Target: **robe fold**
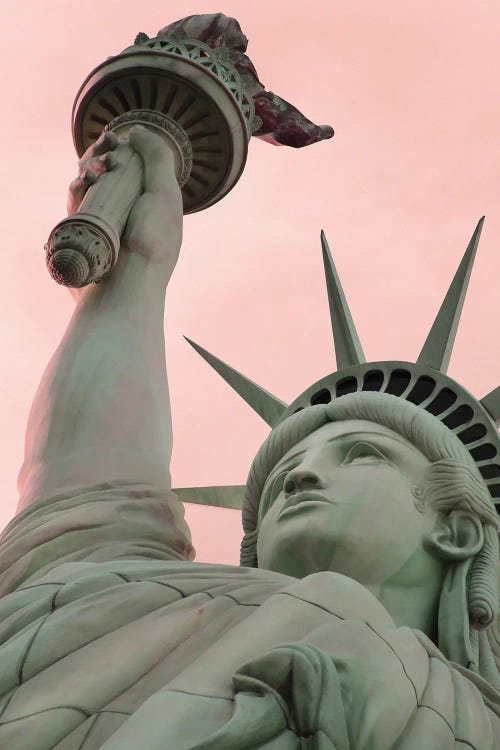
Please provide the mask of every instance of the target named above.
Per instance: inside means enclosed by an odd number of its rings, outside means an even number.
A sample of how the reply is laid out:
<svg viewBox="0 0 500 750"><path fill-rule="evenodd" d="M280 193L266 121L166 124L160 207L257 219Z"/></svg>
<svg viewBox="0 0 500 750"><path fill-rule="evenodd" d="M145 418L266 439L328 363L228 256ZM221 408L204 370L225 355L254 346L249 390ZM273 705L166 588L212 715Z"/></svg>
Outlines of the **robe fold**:
<svg viewBox="0 0 500 750"><path fill-rule="evenodd" d="M434 644L419 631L396 627L384 607L361 584L332 572L317 573L300 580L266 570L189 562L190 540L181 505L173 493L143 483L122 481L69 490L54 497L41 499L13 519L0 538L0 748L8 750L473 750L500 750L500 696L482 679L447 661Z"/></svg>

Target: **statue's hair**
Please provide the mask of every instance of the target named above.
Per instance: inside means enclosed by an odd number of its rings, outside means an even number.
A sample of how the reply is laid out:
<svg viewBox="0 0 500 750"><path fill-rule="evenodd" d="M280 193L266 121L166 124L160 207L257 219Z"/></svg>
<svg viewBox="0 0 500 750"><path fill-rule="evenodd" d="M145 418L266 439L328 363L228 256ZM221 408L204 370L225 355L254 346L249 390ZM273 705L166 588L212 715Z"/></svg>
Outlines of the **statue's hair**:
<svg viewBox="0 0 500 750"><path fill-rule="evenodd" d="M329 422L355 419L371 421L391 429L414 445L431 463L426 478L428 500L438 509L445 512L461 509L475 514L483 523L484 543L472 564L468 585L467 598L470 624L478 630L488 628L496 619L498 611L499 521L487 487L468 451L458 438L436 417L413 404L393 395L370 392L360 392L339 397L329 404L308 407L291 416L275 428L261 447L252 463L247 482L242 516L244 535L241 546L240 565L258 567L257 544L259 521L268 508L261 507L262 492L267 478L278 461L299 441Z"/></svg>

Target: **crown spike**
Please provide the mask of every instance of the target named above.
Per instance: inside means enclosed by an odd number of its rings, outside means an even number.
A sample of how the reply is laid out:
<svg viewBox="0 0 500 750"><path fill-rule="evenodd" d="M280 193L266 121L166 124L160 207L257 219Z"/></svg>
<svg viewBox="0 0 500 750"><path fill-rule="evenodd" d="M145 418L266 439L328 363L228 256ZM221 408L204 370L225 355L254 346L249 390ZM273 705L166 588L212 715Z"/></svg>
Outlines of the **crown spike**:
<svg viewBox="0 0 500 750"><path fill-rule="evenodd" d="M288 405L231 367L185 336L185 339L200 355L249 405L269 426L274 427L280 420Z"/></svg>
<svg viewBox="0 0 500 750"><path fill-rule="evenodd" d="M488 412L494 421L500 424L500 386L498 386L481 399L480 398L480 402L483 406Z"/></svg>
<svg viewBox="0 0 500 750"><path fill-rule="evenodd" d="M181 488L173 488L172 492L183 502L226 508L242 510L246 486L244 485L228 485L226 486L212 486Z"/></svg>
<svg viewBox="0 0 500 750"><path fill-rule="evenodd" d="M484 220L484 215L478 223L461 262L433 324L418 358L417 363L429 366L444 373L447 371L466 294L469 281Z"/></svg>
<svg viewBox="0 0 500 750"><path fill-rule="evenodd" d="M353 320L334 264L332 258L326 237L322 229L321 239L324 265L334 343L335 349L337 369L339 370L366 362L365 358Z"/></svg>

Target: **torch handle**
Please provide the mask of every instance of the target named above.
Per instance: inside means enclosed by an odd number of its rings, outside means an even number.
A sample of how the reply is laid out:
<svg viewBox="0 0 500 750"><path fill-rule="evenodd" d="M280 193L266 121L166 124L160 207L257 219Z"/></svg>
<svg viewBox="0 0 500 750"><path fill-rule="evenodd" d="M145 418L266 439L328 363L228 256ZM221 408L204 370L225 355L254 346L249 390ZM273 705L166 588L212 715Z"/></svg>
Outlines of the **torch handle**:
<svg viewBox="0 0 500 750"><path fill-rule="evenodd" d="M57 283L71 287L82 287L92 282L98 282L109 274L117 260L120 246L120 238L133 205L143 190L143 175L142 160L129 144L127 140L121 139L115 151L117 162L116 167L100 176L96 184L89 189L77 212L58 223L51 233L45 247L47 267L52 277Z"/></svg>

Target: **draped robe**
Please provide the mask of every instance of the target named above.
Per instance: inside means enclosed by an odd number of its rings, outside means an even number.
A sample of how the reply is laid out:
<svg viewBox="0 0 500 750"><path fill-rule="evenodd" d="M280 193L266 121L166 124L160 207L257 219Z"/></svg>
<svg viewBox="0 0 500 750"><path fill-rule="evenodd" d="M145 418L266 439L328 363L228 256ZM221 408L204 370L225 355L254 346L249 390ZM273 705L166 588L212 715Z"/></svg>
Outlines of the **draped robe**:
<svg viewBox="0 0 500 750"><path fill-rule="evenodd" d="M292 750L302 748L316 750L490 750L500 747L500 696L488 683L460 666L449 662L421 631L395 626L387 611L364 587L349 578L330 572L317 573L300 580L266 570L187 561L190 540L181 505L173 493L144 483L123 481L70 489L56 496L41 498L13 519L0 537L0 749L19 750Z"/></svg>

